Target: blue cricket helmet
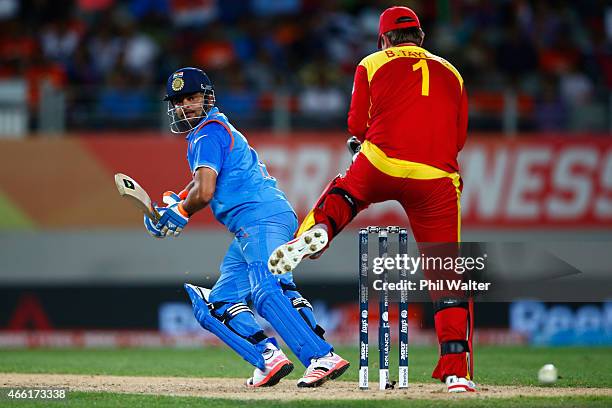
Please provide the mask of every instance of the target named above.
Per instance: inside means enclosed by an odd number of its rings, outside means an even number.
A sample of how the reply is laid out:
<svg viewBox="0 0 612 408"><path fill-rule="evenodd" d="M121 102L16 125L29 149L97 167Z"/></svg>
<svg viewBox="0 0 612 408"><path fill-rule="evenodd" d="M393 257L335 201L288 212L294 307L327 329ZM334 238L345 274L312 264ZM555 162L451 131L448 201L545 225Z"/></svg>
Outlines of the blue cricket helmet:
<svg viewBox="0 0 612 408"><path fill-rule="evenodd" d="M197 125L197 124L208 117L208 112L215 106L215 96L212 83L208 77L201 69L190 67L186 67L177 70L168 78L166 88L166 95L163 100L168 102L168 108L167 112L170 119L170 130L174 133L182 133L192 131ZM204 95L203 100L189 104L183 104L181 101L186 95L201 93Z"/></svg>
<svg viewBox="0 0 612 408"><path fill-rule="evenodd" d="M176 97L191 94L198 92L208 93L213 90L213 85L206 73L200 69L191 67L187 67L179 69L169 76L166 87L166 94L163 101L169 101Z"/></svg>

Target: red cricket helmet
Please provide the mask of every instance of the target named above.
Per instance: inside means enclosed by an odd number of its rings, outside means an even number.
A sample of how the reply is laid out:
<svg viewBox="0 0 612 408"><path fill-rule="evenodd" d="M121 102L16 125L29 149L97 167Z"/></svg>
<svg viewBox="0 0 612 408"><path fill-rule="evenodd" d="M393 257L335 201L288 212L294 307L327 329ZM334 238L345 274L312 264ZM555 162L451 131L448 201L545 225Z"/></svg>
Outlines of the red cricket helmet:
<svg viewBox="0 0 612 408"><path fill-rule="evenodd" d="M380 49L382 45L382 35L390 31L398 29L414 27L421 27L419 19L415 12L410 8L402 6L395 6L387 9L380 15L377 47Z"/></svg>

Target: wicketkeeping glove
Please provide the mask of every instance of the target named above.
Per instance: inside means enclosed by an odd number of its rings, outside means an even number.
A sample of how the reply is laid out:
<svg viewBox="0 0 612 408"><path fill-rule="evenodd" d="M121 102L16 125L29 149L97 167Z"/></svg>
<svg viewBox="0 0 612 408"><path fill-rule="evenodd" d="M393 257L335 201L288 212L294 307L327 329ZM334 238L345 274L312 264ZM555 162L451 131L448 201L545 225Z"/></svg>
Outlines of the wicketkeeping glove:
<svg viewBox="0 0 612 408"><path fill-rule="evenodd" d="M348 149L352 156L352 161L354 162L357 156L361 149L361 143L356 136L352 136L347 140L346 144Z"/></svg>

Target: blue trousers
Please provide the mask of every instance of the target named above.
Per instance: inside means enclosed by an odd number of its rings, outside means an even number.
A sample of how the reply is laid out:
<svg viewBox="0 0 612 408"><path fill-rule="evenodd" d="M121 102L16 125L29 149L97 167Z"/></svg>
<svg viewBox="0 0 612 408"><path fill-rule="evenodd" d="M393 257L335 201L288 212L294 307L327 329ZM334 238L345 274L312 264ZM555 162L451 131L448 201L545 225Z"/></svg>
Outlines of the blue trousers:
<svg viewBox="0 0 612 408"><path fill-rule="evenodd" d="M236 234L220 266L221 276L213 287L209 299L216 307L215 312L220 316L237 303L247 303L252 300L252 293L258 280L265 276L272 277L266 266L263 276L259 271L256 277L248 275L253 273L253 265L267 265L268 258L274 249L292 239L298 226L297 219L293 212L285 212L260 220L255 224L241 228ZM311 359L320 357L332 350L332 346L315 335L315 340L304 342L299 339L301 333L320 333L309 302L300 295L295 286L291 272L277 277L284 295L290 302L282 301L279 305L278 300L271 302L280 306L272 308L276 316L270 323L275 327L275 323L285 327L284 334L279 332L285 341L307 367ZM262 330L251 313L240 313L227 324L239 335L252 341L259 339L256 348L264 349L268 339L262 339ZM295 325L295 330L287 330L285 322ZM302 318L295 319L295 309ZM281 306L289 305L290 311ZM271 293L278 293L278 288Z"/></svg>
<svg viewBox="0 0 612 408"><path fill-rule="evenodd" d="M221 275L211 291L210 302L228 302L233 303L250 301L251 290L247 268L248 264L260 261L266 264L270 255L274 249L292 239L298 225L295 214L291 212L286 212L260 220L257 224L241 228L236 234L220 266ZM280 275L281 284L293 285L293 277L292 273Z"/></svg>

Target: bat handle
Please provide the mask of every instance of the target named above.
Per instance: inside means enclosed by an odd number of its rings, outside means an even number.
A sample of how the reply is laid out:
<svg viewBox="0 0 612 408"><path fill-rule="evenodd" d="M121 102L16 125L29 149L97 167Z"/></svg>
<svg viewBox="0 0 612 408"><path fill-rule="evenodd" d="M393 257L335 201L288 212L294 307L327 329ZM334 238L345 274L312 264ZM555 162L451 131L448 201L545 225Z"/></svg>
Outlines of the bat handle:
<svg viewBox="0 0 612 408"><path fill-rule="evenodd" d="M157 222L159 221L161 217L159 213L153 204L152 206L151 204L151 208L154 219L153 221Z"/></svg>

